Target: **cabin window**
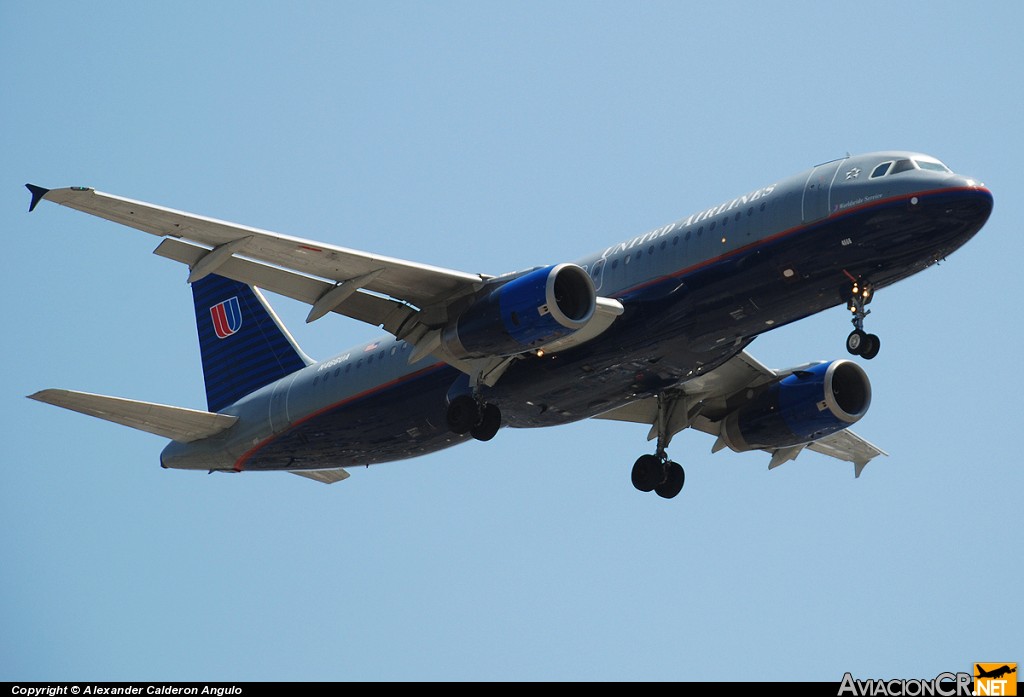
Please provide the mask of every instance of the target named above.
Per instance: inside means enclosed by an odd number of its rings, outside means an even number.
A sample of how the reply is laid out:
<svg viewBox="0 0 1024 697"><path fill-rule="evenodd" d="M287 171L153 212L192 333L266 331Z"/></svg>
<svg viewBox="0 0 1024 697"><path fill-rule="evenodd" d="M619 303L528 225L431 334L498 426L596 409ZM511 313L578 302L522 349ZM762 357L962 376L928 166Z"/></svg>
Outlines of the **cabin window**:
<svg viewBox="0 0 1024 697"><path fill-rule="evenodd" d="M675 246L678 244L679 240L679 236L677 234L673 239L673 246Z"/></svg>
<svg viewBox="0 0 1024 697"><path fill-rule="evenodd" d="M702 235L704 228L703 226L700 226L697 233L698 236L702 236Z"/></svg>
<svg viewBox="0 0 1024 697"><path fill-rule="evenodd" d="M617 268L618 264L618 259L614 259L611 265L611 267L613 270Z"/></svg>
<svg viewBox="0 0 1024 697"><path fill-rule="evenodd" d="M648 249L648 254L651 255L653 254L655 249L654 245L651 245Z"/></svg>
<svg viewBox="0 0 1024 697"><path fill-rule="evenodd" d="M643 252L643 251L641 248L636 254L636 258L638 259L642 256ZM628 262L628 256L627 258L627 264Z"/></svg>
<svg viewBox="0 0 1024 697"><path fill-rule="evenodd" d="M349 364L348 362L345 367L345 372L346 374L350 372L351 366L350 362Z"/></svg>
<svg viewBox="0 0 1024 697"><path fill-rule="evenodd" d="M893 162L889 161L881 164L876 167L872 172L869 178L875 178L885 176Z"/></svg>
<svg viewBox="0 0 1024 697"><path fill-rule="evenodd" d="M665 250L667 246L667 240L665 240L661 242L660 248L661 250Z"/></svg>
<svg viewBox="0 0 1024 697"><path fill-rule="evenodd" d="M713 221L710 223L709 230L709 231L713 231L715 229L717 221Z"/></svg>
<svg viewBox="0 0 1024 697"><path fill-rule="evenodd" d="M754 207L752 206L748 209L747 213L748 217L752 216L754 211Z"/></svg>
<svg viewBox="0 0 1024 697"><path fill-rule="evenodd" d="M341 372L341 367L339 366L335 369L334 374L335 377L339 377Z"/></svg>
<svg viewBox="0 0 1024 697"><path fill-rule="evenodd" d="M735 216L735 220L738 222L741 218L741 212L737 212Z"/></svg>
<svg viewBox="0 0 1024 697"><path fill-rule="evenodd" d="M689 241L691 237L691 231L687 231L684 239L687 241Z"/></svg>
<svg viewBox="0 0 1024 697"><path fill-rule="evenodd" d="M764 212L766 207L766 203L763 202L760 206L759 210L761 211L759 212Z"/></svg>

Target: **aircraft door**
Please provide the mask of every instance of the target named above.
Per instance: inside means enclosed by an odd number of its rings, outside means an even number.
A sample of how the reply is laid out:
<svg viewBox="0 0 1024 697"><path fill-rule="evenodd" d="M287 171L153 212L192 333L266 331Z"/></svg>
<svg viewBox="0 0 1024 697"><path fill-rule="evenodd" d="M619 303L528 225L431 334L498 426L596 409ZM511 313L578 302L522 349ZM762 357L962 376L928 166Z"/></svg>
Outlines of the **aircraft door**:
<svg viewBox="0 0 1024 697"><path fill-rule="evenodd" d="M806 182L803 194L801 207L803 224L810 223L825 218L830 214L831 208L830 197L832 185L843 160L837 160L817 166L813 169Z"/></svg>
<svg viewBox="0 0 1024 697"><path fill-rule="evenodd" d="M603 283L603 276L605 264L605 259L602 258L595 262L593 266L590 270L590 274L595 286L595 291L600 291Z"/></svg>
<svg viewBox="0 0 1024 697"><path fill-rule="evenodd" d="M290 424L290 417L288 411L288 399L291 388L299 372L295 374L279 381L275 386L271 398L269 413L272 432L277 433L286 429Z"/></svg>

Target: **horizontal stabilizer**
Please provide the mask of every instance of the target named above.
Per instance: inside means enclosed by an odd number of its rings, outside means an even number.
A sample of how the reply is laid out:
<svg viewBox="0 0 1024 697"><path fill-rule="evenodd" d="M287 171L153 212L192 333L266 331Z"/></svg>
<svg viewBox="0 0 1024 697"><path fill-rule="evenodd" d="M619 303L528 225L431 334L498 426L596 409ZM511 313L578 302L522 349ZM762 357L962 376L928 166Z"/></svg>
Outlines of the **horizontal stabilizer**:
<svg viewBox="0 0 1024 697"><path fill-rule="evenodd" d="M48 389L32 394L29 398L116 423L185 443L210 437L231 427L238 420L235 416L88 393L58 389Z"/></svg>
<svg viewBox="0 0 1024 697"><path fill-rule="evenodd" d="M347 479L350 475L344 468L336 468L334 469L308 470L301 471L297 470L290 471L294 474L318 481L327 484L332 484Z"/></svg>

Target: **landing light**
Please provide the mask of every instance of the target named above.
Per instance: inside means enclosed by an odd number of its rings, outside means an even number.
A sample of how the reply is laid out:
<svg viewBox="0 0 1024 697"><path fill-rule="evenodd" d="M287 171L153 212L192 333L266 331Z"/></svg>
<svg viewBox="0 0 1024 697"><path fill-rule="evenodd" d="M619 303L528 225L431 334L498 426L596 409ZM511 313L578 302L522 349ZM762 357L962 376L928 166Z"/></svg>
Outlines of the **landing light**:
<svg viewBox="0 0 1024 697"><path fill-rule="evenodd" d="M535 353L535 354L538 358L542 358L545 354L543 350L544 349L537 349Z"/></svg>

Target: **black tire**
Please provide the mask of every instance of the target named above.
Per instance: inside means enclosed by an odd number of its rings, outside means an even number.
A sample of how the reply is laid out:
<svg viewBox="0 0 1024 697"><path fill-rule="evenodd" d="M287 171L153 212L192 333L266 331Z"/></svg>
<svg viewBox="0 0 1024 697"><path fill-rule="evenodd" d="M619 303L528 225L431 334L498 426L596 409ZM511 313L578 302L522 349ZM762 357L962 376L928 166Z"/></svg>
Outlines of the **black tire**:
<svg viewBox="0 0 1024 697"><path fill-rule="evenodd" d="M867 346L868 340L868 335L863 331L858 329L849 334L846 341L846 347L849 353L853 355L861 355Z"/></svg>
<svg viewBox="0 0 1024 697"><path fill-rule="evenodd" d="M869 334L866 339L866 343L861 353L861 357L867 360L871 360L878 355L880 348L880 340L878 336L873 334Z"/></svg>
<svg viewBox="0 0 1024 697"><path fill-rule="evenodd" d="M477 402L471 397L467 395L460 395L451 401L448 407L446 417L449 429L454 433L460 435L468 433L481 419L481 411Z"/></svg>
<svg viewBox="0 0 1024 697"><path fill-rule="evenodd" d="M644 455L637 459L632 469L631 479L635 488L643 492L649 492L653 490L665 480L665 470L664 465L660 459L654 455Z"/></svg>
<svg viewBox="0 0 1024 697"><path fill-rule="evenodd" d="M489 441L494 437L500 428L501 424L501 412L494 404L485 404L480 411L480 421L469 430L472 437L479 441Z"/></svg>
<svg viewBox="0 0 1024 697"><path fill-rule="evenodd" d="M682 467L678 463L670 461L666 466L666 477L665 481L654 489L657 494L663 498L670 499L679 494L683 487L685 482L685 473Z"/></svg>

